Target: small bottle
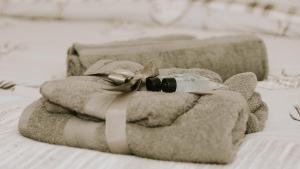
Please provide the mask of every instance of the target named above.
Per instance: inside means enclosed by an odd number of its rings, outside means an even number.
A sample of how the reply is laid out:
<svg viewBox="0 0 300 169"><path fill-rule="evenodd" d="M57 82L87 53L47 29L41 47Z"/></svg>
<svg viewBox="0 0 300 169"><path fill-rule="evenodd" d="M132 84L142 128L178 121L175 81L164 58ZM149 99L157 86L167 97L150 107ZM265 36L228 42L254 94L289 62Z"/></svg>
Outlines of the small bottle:
<svg viewBox="0 0 300 169"><path fill-rule="evenodd" d="M195 73L184 73L182 74L175 74L168 76L161 76L146 78L146 87L148 91L161 91L169 93L174 92L186 92L200 94L204 94L209 93L214 90L222 87L225 85L215 82L212 81L208 78Z"/></svg>
<svg viewBox="0 0 300 169"><path fill-rule="evenodd" d="M201 94L202 93L209 93L214 90L222 87L225 85L211 81L209 78L193 73L185 73L183 74L176 74L172 77L164 78L163 79L161 83L161 88L163 92L169 92L167 93L174 92L182 92L197 93Z"/></svg>
<svg viewBox="0 0 300 169"><path fill-rule="evenodd" d="M149 77L147 78L146 79L146 89L149 91L161 91L161 79L157 77Z"/></svg>
<svg viewBox="0 0 300 169"><path fill-rule="evenodd" d="M164 78L162 81L161 87L163 92L172 93L170 92L175 92L177 88L177 83L175 78Z"/></svg>

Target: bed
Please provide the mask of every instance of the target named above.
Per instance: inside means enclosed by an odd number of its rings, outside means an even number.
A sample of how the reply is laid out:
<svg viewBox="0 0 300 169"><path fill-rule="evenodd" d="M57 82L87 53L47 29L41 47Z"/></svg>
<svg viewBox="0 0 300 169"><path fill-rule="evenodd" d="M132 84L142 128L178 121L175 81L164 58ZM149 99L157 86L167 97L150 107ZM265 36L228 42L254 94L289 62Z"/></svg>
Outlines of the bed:
<svg viewBox="0 0 300 169"><path fill-rule="evenodd" d="M57 16L48 15L53 11L43 15L51 17L37 16L43 19L35 19L36 13L28 13L16 9L8 8L0 18L0 80L13 82L17 85L12 90L0 90L0 168L14 169L25 168L85 168L89 169L100 168L138 168L142 166L146 169L163 168L226 168L230 169L237 168L251 168L255 169L270 168L300 168L300 122L292 119L289 114L294 111L293 105L300 104L300 54L300 39L297 35L300 30L297 24L292 29L291 34L280 36L263 32L257 34L265 41L268 51L270 70L270 79L260 82L256 90L260 92L269 107L269 118L263 131L258 133L248 135L242 145L234 162L228 165L214 165L170 162L146 159L132 156L118 155L62 146L52 145L31 140L20 135L17 126L19 117L25 107L30 103L40 97L39 87L44 81L62 78L66 76L66 50L73 42L90 43L98 43L174 33L175 34L187 34L202 38L232 34L237 34L236 30L228 30L202 29L187 25L182 20L181 24L186 25L168 26L159 24L139 22L139 17L131 20L94 18L93 20L79 19L69 11L64 14L66 19L50 19ZM20 17L21 13L29 18ZM86 13L86 17L94 14ZM26 9L26 4L24 5L22 9ZM143 3L139 0L139 5Z"/></svg>

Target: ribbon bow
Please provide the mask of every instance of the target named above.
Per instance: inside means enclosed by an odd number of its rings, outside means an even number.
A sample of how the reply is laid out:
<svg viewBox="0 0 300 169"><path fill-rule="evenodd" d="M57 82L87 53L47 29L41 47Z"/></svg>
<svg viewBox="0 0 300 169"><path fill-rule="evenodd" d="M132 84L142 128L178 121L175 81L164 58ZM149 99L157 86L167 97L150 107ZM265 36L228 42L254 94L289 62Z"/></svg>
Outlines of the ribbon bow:
<svg viewBox="0 0 300 169"><path fill-rule="evenodd" d="M144 67L144 68L139 71L135 72L135 73L125 69L119 69L115 70L110 74L106 75L107 78L105 79L115 85L104 89L106 90L128 92L140 89L143 83L147 77L154 77L158 75L159 73L158 69L156 68L152 62L151 62L145 66Z"/></svg>

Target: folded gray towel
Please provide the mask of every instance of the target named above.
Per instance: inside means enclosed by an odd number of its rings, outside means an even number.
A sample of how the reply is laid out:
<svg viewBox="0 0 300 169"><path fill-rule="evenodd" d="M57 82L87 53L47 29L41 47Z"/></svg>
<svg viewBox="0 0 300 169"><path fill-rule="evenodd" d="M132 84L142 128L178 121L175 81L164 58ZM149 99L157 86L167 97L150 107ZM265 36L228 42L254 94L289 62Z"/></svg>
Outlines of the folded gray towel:
<svg viewBox="0 0 300 169"><path fill-rule="evenodd" d="M224 80L236 74L246 72L254 72L259 80L264 80L267 76L268 70L267 55L265 46L262 40L258 37L249 35L229 36L213 38L202 40L196 39L190 36L178 35L170 35L156 38L145 38L136 40L117 42L95 45L88 45L75 43L69 50L67 61L68 67L67 71L69 76L74 75L82 75L85 70L100 59L112 59L129 60L144 64L152 61L157 67L162 68L178 67L181 68L199 68L208 69L220 74Z"/></svg>
<svg viewBox="0 0 300 169"><path fill-rule="evenodd" d="M201 96L182 92L169 93L140 91L134 94L127 107L127 124L126 129L127 141L130 152L134 155L155 159L192 162L219 163L230 163L234 158L239 146L246 134L262 130L267 116L267 108L258 94L254 91L257 81L255 74L251 73L243 73L234 76L223 82L227 87L213 92L213 94ZM109 99L116 94L102 89L109 83L97 76L73 76L66 79L47 82L40 88L43 98L33 103L24 110L19 123L19 131L24 136L44 142L105 151L110 151L105 136L105 117L102 112L109 103ZM209 78L214 81L222 82L220 76L212 71L200 69L183 69L174 68L170 69L161 69L160 74L164 75L176 73L184 73L193 72ZM127 68L132 70L141 68L141 64L118 61L127 64ZM112 62L106 65L105 70L110 71L120 65Z"/></svg>

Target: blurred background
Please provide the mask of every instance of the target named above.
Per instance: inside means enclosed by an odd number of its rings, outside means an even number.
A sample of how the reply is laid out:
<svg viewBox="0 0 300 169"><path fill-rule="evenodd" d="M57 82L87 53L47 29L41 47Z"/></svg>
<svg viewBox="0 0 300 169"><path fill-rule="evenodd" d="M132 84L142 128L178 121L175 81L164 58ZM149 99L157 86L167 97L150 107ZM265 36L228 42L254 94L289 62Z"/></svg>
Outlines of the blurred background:
<svg viewBox="0 0 300 169"><path fill-rule="evenodd" d="M300 0L294 0L179 0L0 0L0 75L1 79L34 85L38 85L46 80L64 77L66 73L66 51L74 42L87 43L102 43L112 41L117 41L149 36L156 36L168 34L186 34L195 36L199 38L234 34L253 33L263 38L266 43L269 55L270 72L276 74L284 70L292 74L298 72L299 53L300 37Z"/></svg>

